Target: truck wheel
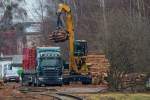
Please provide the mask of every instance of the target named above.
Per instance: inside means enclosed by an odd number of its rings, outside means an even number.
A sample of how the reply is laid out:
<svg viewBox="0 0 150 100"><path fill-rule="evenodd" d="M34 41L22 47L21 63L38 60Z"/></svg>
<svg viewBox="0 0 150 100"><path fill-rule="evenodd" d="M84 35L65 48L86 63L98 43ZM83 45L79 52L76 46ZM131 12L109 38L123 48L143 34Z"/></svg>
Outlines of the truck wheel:
<svg viewBox="0 0 150 100"><path fill-rule="evenodd" d="M28 86L32 86L32 83L30 82L29 81Z"/></svg>
<svg viewBox="0 0 150 100"><path fill-rule="evenodd" d="M6 79L5 81L4 79L4 83L7 83Z"/></svg>
<svg viewBox="0 0 150 100"><path fill-rule="evenodd" d="M36 83L37 87L41 87L41 85L38 79L37 78Z"/></svg>
<svg viewBox="0 0 150 100"><path fill-rule="evenodd" d="M39 87L43 86L41 84L37 84L38 88Z"/></svg>
<svg viewBox="0 0 150 100"><path fill-rule="evenodd" d="M41 85L38 80L37 80L35 84L36 87L40 87Z"/></svg>
<svg viewBox="0 0 150 100"><path fill-rule="evenodd" d="M87 85L91 83L88 81L82 81L83 86L84 85Z"/></svg>
<svg viewBox="0 0 150 100"><path fill-rule="evenodd" d="M83 85L87 85L89 83L85 82L82 82Z"/></svg>
<svg viewBox="0 0 150 100"><path fill-rule="evenodd" d="M87 85L91 84L91 82L89 81L82 81L82 84Z"/></svg>
<svg viewBox="0 0 150 100"><path fill-rule="evenodd" d="M33 86L36 87L37 87L37 83L33 83Z"/></svg>
<svg viewBox="0 0 150 100"><path fill-rule="evenodd" d="M68 81L63 83L65 85L69 85L71 83Z"/></svg>
<svg viewBox="0 0 150 100"><path fill-rule="evenodd" d="M16 81L16 83L19 83L21 81Z"/></svg>
<svg viewBox="0 0 150 100"><path fill-rule="evenodd" d="M62 87L62 84L57 85L61 87Z"/></svg>
<svg viewBox="0 0 150 100"><path fill-rule="evenodd" d="M64 84L60 83L56 85L61 86Z"/></svg>
<svg viewBox="0 0 150 100"><path fill-rule="evenodd" d="M37 78L34 78L34 84L33 82L34 87L35 87L39 86L37 85L38 83L37 82Z"/></svg>

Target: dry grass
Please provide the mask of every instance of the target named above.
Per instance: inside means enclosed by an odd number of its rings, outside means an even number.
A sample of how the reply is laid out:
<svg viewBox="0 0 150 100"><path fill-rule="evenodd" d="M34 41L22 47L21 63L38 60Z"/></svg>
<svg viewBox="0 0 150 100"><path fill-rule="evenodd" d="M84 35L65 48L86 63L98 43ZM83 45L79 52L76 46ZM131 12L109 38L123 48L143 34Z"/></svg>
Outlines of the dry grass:
<svg viewBox="0 0 150 100"><path fill-rule="evenodd" d="M139 93L133 94L125 93L127 94L119 93L108 93L104 94L96 94L90 95L88 96L88 100L150 100L150 93Z"/></svg>

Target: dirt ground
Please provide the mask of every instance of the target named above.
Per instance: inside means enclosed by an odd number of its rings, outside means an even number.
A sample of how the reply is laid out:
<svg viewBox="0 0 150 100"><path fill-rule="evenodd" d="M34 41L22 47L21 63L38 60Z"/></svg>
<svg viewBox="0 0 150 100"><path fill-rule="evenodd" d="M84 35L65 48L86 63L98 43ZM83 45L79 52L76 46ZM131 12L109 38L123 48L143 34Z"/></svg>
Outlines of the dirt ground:
<svg viewBox="0 0 150 100"><path fill-rule="evenodd" d="M120 93L114 93L102 92L104 93L100 92L103 91L107 88L106 87L89 85L88 86L84 85L79 85L73 84L68 86L56 87L58 86L44 87L37 87L39 88L31 87L23 87L18 83L7 83L6 85L5 83L3 87L0 87L0 100L55 100L54 98L46 95L40 95L43 93L49 94L57 92L62 93L67 93L72 94L79 97L83 98L83 100L150 100L150 93L138 93L132 94L124 93L126 94ZM26 92L20 91L22 90L27 90ZM27 89L31 90L29 93ZM61 100L65 100L67 99L63 99Z"/></svg>
<svg viewBox="0 0 150 100"><path fill-rule="evenodd" d="M84 100L150 100L150 93L120 93L114 92L116 93L104 93L92 94L88 95L90 94L78 94L78 96L83 96L87 99Z"/></svg>
<svg viewBox="0 0 150 100"><path fill-rule="evenodd" d="M39 95L36 93L21 93L18 89L22 86L20 84L14 83L6 83L8 84L4 84L6 85L0 88L0 100L52 100L52 98L50 97Z"/></svg>
<svg viewBox="0 0 150 100"><path fill-rule="evenodd" d="M55 100L54 98L49 96L42 95L40 94L45 92L41 90L43 90L47 89L48 92L46 93L52 93L57 91L57 92L61 93L65 93L76 94L76 95L82 93L84 94L85 92L88 93L88 92L93 94L94 93L101 91L103 88L99 86L87 85L89 86L79 85L74 84L67 86L58 87L53 86L49 87L41 87L37 88L33 87L22 87L21 84L17 83L8 83L4 84L4 86L0 88L0 100ZM23 92L19 90L23 89L27 89L29 88L34 90L34 92L27 92L29 91ZM85 98L83 94L81 97L84 97ZM41 91L41 92L39 91L40 89ZM35 92L36 91L38 92Z"/></svg>

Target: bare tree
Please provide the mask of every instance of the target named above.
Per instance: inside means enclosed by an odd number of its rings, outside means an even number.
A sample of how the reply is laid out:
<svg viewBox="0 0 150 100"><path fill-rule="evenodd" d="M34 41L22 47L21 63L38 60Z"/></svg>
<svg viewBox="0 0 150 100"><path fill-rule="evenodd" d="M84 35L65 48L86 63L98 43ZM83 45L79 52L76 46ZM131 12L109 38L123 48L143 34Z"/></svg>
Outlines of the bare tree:
<svg viewBox="0 0 150 100"><path fill-rule="evenodd" d="M85 39L89 41L89 50L95 50L95 48L98 52L100 51L105 53L109 59L110 63L111 63L110 72L113 84L112 86L117 89L121 87L122 82L120 80L125 74L133 72L146 72L150 71L149 64L149 51L149 39L148 41L150 31L149 24L149 19L146 18L150 16L145 13L147 9L145 5L150 4L143 0L124 0L126 1L118 0L104 0L106 1L100 0L84 0L80 1L75 1L77 11L74 12L77 13L78 17L78 22L76 29L76 33L79 39Z"/></svg>

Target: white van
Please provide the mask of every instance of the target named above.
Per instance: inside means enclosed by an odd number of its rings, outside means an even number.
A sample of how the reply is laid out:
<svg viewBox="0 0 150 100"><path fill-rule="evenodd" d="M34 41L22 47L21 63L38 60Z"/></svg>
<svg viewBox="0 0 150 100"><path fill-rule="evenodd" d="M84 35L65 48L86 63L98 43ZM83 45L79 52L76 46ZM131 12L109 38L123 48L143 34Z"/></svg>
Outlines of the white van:
<svg viewBox="0 0 150 100"><path fill-rule="evenodd" d="M12 61L6 61L8 60L4 61L0 61L0 77L2 80L7 70L11 70L11 67Z"/></svg>
<svg viewBox="0 0 150 100"><path fill-rule="evenodd" d="M17 84L20 80L19 76L17 72L17 70L11 69L12 70L7 70L5 74L4 75L3 79L4 83L11 82L17 82Z"/></svg>

